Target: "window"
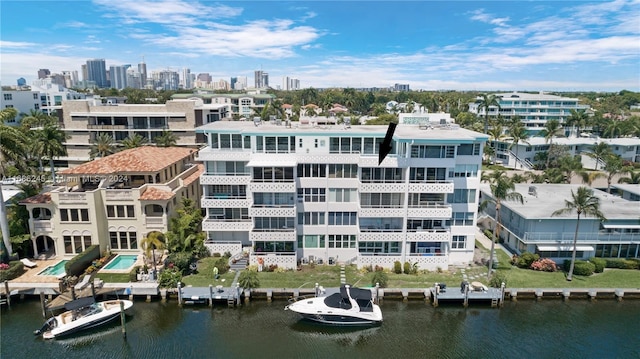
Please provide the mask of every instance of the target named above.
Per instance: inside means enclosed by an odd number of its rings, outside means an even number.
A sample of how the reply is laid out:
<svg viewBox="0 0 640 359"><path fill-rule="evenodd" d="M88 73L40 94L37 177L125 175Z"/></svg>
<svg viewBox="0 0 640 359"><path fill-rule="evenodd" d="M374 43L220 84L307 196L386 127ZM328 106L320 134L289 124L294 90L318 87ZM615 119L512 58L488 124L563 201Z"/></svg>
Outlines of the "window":
<svg viewBox="0 0 640 359"><path fill-rule="evenodd" d="M89 214L88 209L60 209L60 222L89 222Z"/></svg>
<svg viewBox="0 0 640 359"><path fill-rule="evenodd" d="M471 203L475 202L476 190L474 189L454 189L454 193L448 194L448 203Z"/></svg>
<svg viewBox="0 0 640 359"><path fill-rule="evenodd" d="M4 96L4 100L12 100L12 94L5 93Z"/></svg>
<svg viewBox="0 0 640 359"><path fill-rule="evenodd" d="M453 212L452 217L452 225L460 225L465 226L463 225L469 226L473 225L474 217L474 213L472 212Z"/></svg>
<svg viewBox="0 0 640 359"><path fill-rule="evenodd" d="M478 173L478 165L464 164L460 164L462 165L456 165L454 169L449 169L449 177L477 177Z"/></svg>
<svg viewBox="0 0 640 359"><path fill-rule="evenodd" d="M362 208L402 208L404 201L404 193L361 193L360 197L360 204Z"/></svg>
<svg viewBox="0 0 640 359"><path fill-rule="evenodd" d="M234 222L235 221L246 221L250 220L248 213L248 208L208 208L208 219L216 221Z"/></svg>
<svg viewBox="0 0 640 359"><path fill-rule="evenodd" d="M325 235L305 235L303 236L299 236L298 245L299 249L301 247L300 244L301 244L300 237L302 237L302 243L304 248L325 248Z"/></svg>
<svg viewBox="0 0 640 359"><path fill-rule="evenodd" d="M329 139L330 145L330 153L338 153L347 154L356 153L360 153L362 144L362 138L356 137L357 138L341 137L332 137Z"/></svg>
<svg viewBox="0 0 640 359"><path fill-rule="evenodd" d="M358 249L360 253L400 253L400 242L358 242Z"/></svg>
<svg viewBox="0 0 640 359"><path fill-rule="evenodd" d="M464 249L466 246L466 236L453 236L452 239L452 244L451 248L454 249Z"/></svg>
<svg viewBox="0 0 640 359"><path fill-rule="evenodd" d="M107 214L108 218L135 218L135 211L133 205L107 205Z"/></svg>
<svg viewBox="0 0 640 359"><path fill-rule="evenodd" d="M112 249L138 249L137 242L137 232L126 232L122 231L120 232L110 231L109 233L110 245Z"/></svg>
<svg viewBox="0 0 640 359"><path fill-rule="evenodd" d="M356 248L356 235L329 235L328 248Z"/></svg>
<svg viewBox="0 0 640 359"><path fill-rule="evenodd" d="M298 202L305 202L309 203L314 202L326 202L326 188L298 188Z"/></svg>
<svg viewBox="0 0 640 359"><path fill-rule="evenodd" d="M254 230L259 231L265 232L270 231L287 231L295 229L295 217L254 217Z"/></svg>
<svg viewBox="0 0 640 359"><path fill-rule="evenodd" d="M427 182L444 181L446 178L446 168L410 168L409 174L411 182Z"/></svg>
<svg viewBox="0 0 640 359"><path fill-rule="evenodd" d="M479 155L480 149L480 145L479 143L475 143L473 144L463 144L459 145L457 151L457 155Z"/></svg>
<svg viewBox="0 0 640 359"><path fill-rule="evenodd" d="M328 225L357 225L357 212L329 212Z"/></svg>
<svg viewBox="0 0 640 359"><path fill-rule="evenodd" d="M303 213L298 213L298 225L325 225L325 212L305 212Z"/></svg>
<svg viewBox="0 0 640 359"><path fill-rule="evenodd" d="M357 202L357 189L353 188L354 189L344 188L329 188L329 202Z"/></svg>
<svg viewBox="0 0 640 359"><path fill-rule="evenodd" d="M355 164L329 164L329 178L357 178L357 174L358 166Z"/></svg>
<svg viewBox="0 0 640 359"><path fill-rule="evenodd" d="M293 193L274 193L270 192L266 193L258 192L253 193L254 201L254 205L262 207L285 207L289 206L291 207L295 205Z"/></svg>
<svg viewBox="0 0 640 359"><path fill-rule="evenodd" d="M399 183L404 182L403 169L401 168L361 168L361 182L366 183Z"/></svg>
<svg viewBox="0 0 640 359"><path fill-rule="evenodd" d="M446 194L442 193L409 193L409 208L425 208L432 207L445 204L445 198Z"/></svg>
<svg viewBox="0 0 640 359"><path fill-rule="evenodd" d="M297 177L306 177L323 178L327 177L326 173L326 169L327 165L325 164L298 164L297 169Z"/></svg>
<svg viewBox="0 0 640 359"><path fill-rule="evenodd" d="M75 236L63 236L63 240L65 249L65 253L70 254L77 254L82 252L88 248L91 244L91 236L73 235Z"/></svg>
<svg viewBox="0 0 640 359"><path fill-rule="evenodd" d="M293 172L293 167L253 167L253 182L293 182L294 177Z"/></svg>
<svg viewBox="0 0 640 359"><path fill-rule="evenodd" d="M411 158L455 158L455 146L451 146L441 145L442 146L434 145L413 145L411 148Z"/></svg>

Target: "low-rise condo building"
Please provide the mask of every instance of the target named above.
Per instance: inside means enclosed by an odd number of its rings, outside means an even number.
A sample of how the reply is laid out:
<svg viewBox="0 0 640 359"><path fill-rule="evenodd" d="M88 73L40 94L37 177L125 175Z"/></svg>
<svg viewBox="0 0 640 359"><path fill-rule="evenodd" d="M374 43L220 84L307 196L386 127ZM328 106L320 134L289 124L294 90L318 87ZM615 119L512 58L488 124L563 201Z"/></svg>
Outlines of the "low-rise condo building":
<svg viewBox="0 0 640 359"><path fill-rule="evenodd" d="M201 178L203 193L201 205L206 211L202 229L207 232L207 245L212 252L237 254L244 250L250 252L250 263L293 268L300 263L356 263L360 267L378 265L391 269L396 261L415 264L422 269L445 269L452 265L465 265L473 260L482 148L487 139L486 135L460 128L451 123L398 124L390 144L390 153L378 164L379 151L388 130L387 126L318 125L276 121L268 122L221 121L202 126L195 131L207 135L207 147L199 151L198 159L204 163L205 171Z"/></svg>
<svg viewBox="0 0 640 359"><path fill-rule="evenodd" d="M565 200L571 200L571 191L576 192L580 185L558 184L515 184L515 191L522 194L524 200L522 204L516 201L501 201L500 214L503 229L500 236L506 246L518 253L525 251L558 261L571 258L577 218L576 212L560 216L552 216L553 212L565 207ZM640 258L640 207L639 202L626 199L594 188L594 195L600 200L600 210L605 216L607 220L603 222L596 218L582 215L580 221L577 243L577 259L586 259L590 257L617 258ZM481 216L480 222L488 228L494 228L495 206L489 205L485 211L488 216ZM480 185L481 196L480 201L493 198L488 185ZM628 192L640 193L640 185L630 185Z"/></svg>
<svg viewBox="0 0 640 359"><path fill-rule="evenodd" d="M191 198L197 202L201 195L199 181L203 166L195 164L194 160L197 150L188 148L144 146L127 150L60 172L58 183L64 184L44 193L26 199L20 203L28 209L31 238L37 256L43 253L69 259L92 245L100 244L101 252L108 249L116 253L142 254L141 241L151 232L167 232L169 219L174 215L183 198Z"/></svg>
<svg viewBox="0 0 640 359"><path fill-rule="evenodd" d="M172 99L177 99L198 98L202 100L205 105L218 105L226 107L226 114L229 119L234 117L251 118L261 111L265 106L275 100L275 95L271 94L257 92L255 93L242 93L224 94L207 91L201 89L192 94L176 94L172 95Z"/></svg>

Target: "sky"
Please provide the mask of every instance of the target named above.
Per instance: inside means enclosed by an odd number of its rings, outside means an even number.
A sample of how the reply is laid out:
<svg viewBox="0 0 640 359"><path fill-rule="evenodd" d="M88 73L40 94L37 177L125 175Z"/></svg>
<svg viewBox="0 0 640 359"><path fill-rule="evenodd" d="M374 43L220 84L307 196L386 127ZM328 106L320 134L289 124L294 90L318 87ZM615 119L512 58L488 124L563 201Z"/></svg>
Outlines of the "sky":
<svg viewBox="0 0 640 359"><path fill-rule="evenodd" d="M29 85L37 76L38 69L45 68L55 73L80 70L87 59L104 58L107 66L130 64L135 67L144 58L148 71L189 68L192 73L210 73L214 80L246 75L249 86L254 84L254 70L269 72L269 84L274 88L282 84L283 75L299 79L302 87L389 87L396 83L409 84L412 90L581 91L640 91L640 0L590 1L332 1L241 1L225 2L170 0L90 0L60 1L0 0L0 81L2 85L15 85L18 78L24 77Z"/></svg>

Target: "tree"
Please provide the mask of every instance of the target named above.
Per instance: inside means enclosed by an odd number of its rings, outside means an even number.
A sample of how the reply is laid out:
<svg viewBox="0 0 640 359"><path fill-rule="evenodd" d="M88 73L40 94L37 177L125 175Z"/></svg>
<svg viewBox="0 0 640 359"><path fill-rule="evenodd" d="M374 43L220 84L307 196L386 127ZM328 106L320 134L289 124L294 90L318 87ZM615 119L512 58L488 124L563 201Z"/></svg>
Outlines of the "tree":
<svg viewBox="0 0 640 359"><path fill-rule="evenodd" d="M204 234L199 229L203 216L200 210L196 208L195 203L192 199L183 198L180 209L178 209L175 217L171 218L170 230L166 235L168 249L172 252L191 252L195 255L199 255L203 252L201 247L204 247Z"/></svg>
<svg viewBox="0 0 640 359"><path fill-rule="evenodd" d="M618 179L618 183L639 184L640 184L640 171L633 171L630 169L626 172L630 175L627 177L622 177Z"/></svg>
<svg viewBox="0 0 640 359"><path fill-rule="evenodd" d="M540 131L540 135L544 137L545 143L549 143L549 149L552 145L553 137L558 133L561 128L560 122L554 119L545 122L544 129ZM549 156L546 156L545 167L549 167Z"/></svg>
<svg viewBox="0 0 640 359"><path fill-rule="evenodd" d="M99 133L95 140L91 146L89 155L92 160L97 157L101 158L117 152L117 149L112 136L107 133Z"/></svg>
<svg viewBox="0 0 640 359"><path fill-rule="evenodd" d="M51 174L53 183L56 183L56 179L54 162L54 158L67 155L67 151L64 145L68 136L57 126L48 124L42 128L35 130L35 140L34 147L37 153L49 159Z"/></svg>
<svg viewBox="0 0 640 359"><path fill-rule="evenodd" d="M165 238L163 234L159 232L155 231L148 234L142 241L141 245L145 252L146 257L149 258L151 257L153 261L154 273L156 272L156 266L155 249L165 249Z"/></svg>
<svg viewBox="0 0 640 359"><path fill-rule="evenodd" d="M481 94L482 98L478 101L478 112L480 113L483 108L485 112L484 123L484 133L487 134L488 132L488 124L489 126L488 118L488 114L491 107L496 107L500 110L499 98L494 95Z"/></svg>
<svg viewBox="0 0 640 359"><path fill-rule="evenodd" d="M510 148L514 146L516 147L516 154L515 152L516 160L516 169L518 163L520 159L518 155L518 145L520 142L528 144L530 143L527 141L530 137L530 135L526 129L520 121L511 124L509 131L510 135L512 138L512 142Z"/></svg>
<svg viewBox="0 0 640 359"><path fill-rule="evenodd" d="M46 114L39 110L30 110L30 113L26 116L22 118L20 122L22 127L26 129L42 127L56 125L58 121L55 117Z"/></svg>
<svg viewBox="0 0 640 359"><path fill-rule="evenodd" d="M588 121L589 117L585 109L581 109L577 110L571 109L570 112L570 116L567 117L566 122L567 126L576 127L579 133L580 129L585 127Z"/></svg>
<svg viewBox="0 0 640 359"><path fill-rule="evenodd" d="M495 221L496 223L493 230L493 237L491 243L489 264L489 269L487 279L490 278L494 255L495 247L495 242L500 233L501 222L500 215L501 203L504 201L517 201L523 204L523 196L519 193L515 191L515 184L513 180L507 176L505 171L498 170L490 173L483 174L482 181L489 183L490 188L493 198L485 199L480 205L480 210L484 210L489 204L495 205Z"/></svg>
<svg viewBox="0 0 640 359"><path fill-rule="evenodd" d="M22 169L26 169L25 153L27 152L27 148L28 138L18 128L4 124L4 122L0 124L0 175L3 177L8 175L7 170L10 164L12 164L16 167ZM11 114L16 112L11 108L3 110L2 111L3 122L8 118L12 118Z"/></svg>
<svg viewBox="0 0 640 359"><path fill-rule="evenodd" d="M172 131L167 130L163 130L162 134L160 136L156 137L154 141L158 147L169 147L176 146L178 138L177 137Z"/></svg>
<svg viewBox="0 0 640 359"><path fill-rule="evenodd" d="M595 170L598 170L598 165L600 162L602 160L607 156L612 153L612 152L609 145L605 142L598 142L600 143L596 143L591 149L591 152L587 153L588 156L596 160Z"/></svg>
<svg viewBox="0 0 640 359"><path fill-rule="evenodd" d="M559 164L559 168L564 174L565 179L566 183L570 184L572 180L573 175L581 173L583 169L580 156L576 155L577 156L568 155L562 157L558 160Z"/></svg>
<svg viewBox="0 0 640 359"><path fill-rule="evenodd" d="M571 281L575 264L577 247L577 240L581 215L596 217L602 221L606 220L605 216L599 210L600 201L598 197L594 196L593 191L587 187L582 186L577 189L577 192L571 191L571 200L565 200L565 207L557 210L552 213L552 216L559 216L575 212L577 213L577 218L575 232L573 242L573 247L570 268L566 280Z"/></svg>
<svg viewBox="0 0 640 359"><path fill-rule="evenodd" d="M260 281L258 277L258 273L254 271L250 270L245 270L240 273L238 280L239 286L245 289L249 289L258 288L260 285Z"/></svg>
<svg viewBox="0 0 640 359"><path fill-rule="evenodd" d="M506 137L503 127L498 121L493 121L491 128L488 132L489 136L489 141L493 143L493 164L496 164L497 160L497 143Z"/></svg>
<svg viewBox="0 0 640 359"><path fill-rule="evenodd" d="M123 145L125 149L128 149L140 147L147 144L148 142L147 138L143 137L136 133L132 136L129 136L122 141L122 145Z"/></svg>
<svg viewBox="0 0 640 359"><path fill-rule="evenodd" d="M604 157L605 164L603 169L606 173L607 179L607 192L611 194L611 184L614 176L620 174L624 174L629 172L629 168L625 167L623 163L622 158L618 155L612 153Z"/></svg>

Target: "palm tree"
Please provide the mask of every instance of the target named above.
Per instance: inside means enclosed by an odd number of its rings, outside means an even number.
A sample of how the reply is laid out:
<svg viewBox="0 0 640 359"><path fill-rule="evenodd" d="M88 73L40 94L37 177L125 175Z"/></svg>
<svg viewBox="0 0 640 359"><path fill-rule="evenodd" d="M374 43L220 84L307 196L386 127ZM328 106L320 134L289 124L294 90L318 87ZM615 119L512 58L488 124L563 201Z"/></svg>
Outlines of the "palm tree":
<svg viewBox="0 0 640 359"><path fill-rule="evenodd" d="M491 173L483 174L482 181L489 183L491 192L493 197L485 200L480 204L480 210L484 210L488 204L494 204L496 213L495 218L496 223L493 230L493 236L490 250L489 269L487 279L490 277L492 268L495 248L495 242L500 233L501 221L500 216L501 202L513 200L523 203L523 196L519 193L515 191L515 184L513 180L509 178L505 171L498 170Z"/></svg>
<svg viewBox="0 0 640 359"><path fill-rule="evenodd" d="M516 160L516 169L518 163L520 160L518 154L519 146L517 145L521 142L529 145L528 139L530 138L530 135L526 129L519 120L517 123L512 123L512 124L509 130L509 133L512 138L512 144L508 147L512 148L514 145L516 148L516 154L515 152Z"/></svg>
<svg viewBox="0 0 640 359"><path fill-rule="evenodd" d="M482 98L478 101L478 112L479 114L483 108L485 110L484 125L484 133L487 134L488 132L488 124L489 126L488 118L488 114L491 106L496 107L500 110L501 108L499 102L499 98L494 95L481 94Z"/></svg>
<svg viewBox="0 0 640 359"><path fill-rule="evenodd" d="M600 142L595 144L592 148L590 153L587 153L588 156L596 160L595 170L598 170L598 165L600 161L601 161L607 156L612 153L610 146L605 142Z"/></svg>
<svg viewBox="0 0 640 359"><path fill-rule="evenodd" d="M155 138L155 142L158 147L171 147L176 145L178 139L176 135L172 132L168 130L163 130L162 134L159 136Z"/></svg>
<svg viewBox="0 0 640 359"><path fill-rule="evenodd" d="M22 118L20 122L23 127L27 129L35 127L44 127L48 125L54 125L58 122L56 118L52 116L46 114L41 111L37 110L30 110L30 113L26 116Z"/></svg>
<svg viewBox="0 0 640 359"><path fill-rule="evenodd" d="M315 107L311 106L307 106L305 109L305 114L306 116L310 116L315 117L317 114L315 110Z"/></svg>
<svg viewBox="0 0 640 359"><path fill-rule="evenodd" d="M570 115L565 121L567 125L573 127L577 127L578 133L581 128L585 126L588 121L588 115L585 109L581 109L577 110L571 109L570 111Z"/></svg>
<svg viewBox="0 0 640 359"><path fill-rule="evenodd" d="M37 153L49 159L52 180L55 185L56 179L54 161L54 157L67 156L67 150L64 144L69 137L66 133L57 126L53 125L46 125L36 131L35 134L36 143L34 143L34 148Z"/></svg>
<svg viewBox="0 0 640 359"><path fill-rule="evenodd" d="M622 177L618 179L618 183L639 184L640 184L640 171L633 171L630 169L626 172L630 175L627 177Z"/></svg>
<svg viewBox="0 0 640 359"><path fill-rule="evenodd" d="M611 194L611 184L614 176L620 174L624 174L629 172L629 168L624 166L622 159L619 155L614 154L610 154L606 156L605 155L604 160L605 164L603 169L607 175L607 192Z"/></svg>
<svg viewBox="0 0 640 359"><path fill-rule="evenodd" d="M92 160L97 157L105 157L118 151L117 150L113 138L110 134L102 132L104 133L99 133L94 142L91 146L89 155Z"/></svg>
<svg viewBox="0 0 640 359"><path fill-rule="evenodd" d="M16 117L17 111L12 108L7 108L0 111L0 116L2 120L0 124L0 175L4 177L7 173L6 172L7 167L11 164L20 169L26 169L25 153L27 152L27 146L28 140L24 133L17 128L12 126L7 125L4 123Z"/></svg>
<svg viewBox="0 0 640 359"><path fill-rule="evenodd" d="M540 131L540 135L545 138L545 143L549 143L549 148L551 148L553 137L558 133L561 128L560 122L554 119L552 120L546 121L545 126L544 124L544 129ZM548 155L545 163L545 167L549 167L549 157Z"/></svg>
<svg viewBox="0 0 640 359"><path fill-rule="evenodd" d="M572 180L574 174L582 172L583 168L580 156L575 156L567 155L560 158L558 162L559 162L559 168L564 175L566 183L570 184Z"/></svg>
<svg viewBox="0 0 640 359"><path fill-rule="evenodd" d="M602 221L605 221L606 219L599 209L600 201L598 197L594 196L593 191L587 187L582 186L578 188L575 194L572 189L571 193L572 201L565 200L565 207L557 210L552 213L552 216L558 216L575 212L577 213L577 218L573 244L572 257L569 271L566 280L571 281L575 264L577 247L576 249L580 221L581 215L596 217Z"/></svg>
<svg viewBox="0 0 640 359"><path fill-rule="evenodd" d="M125 149L128 149L140 147L147 144L148 142L147 138L143 137L136 133L132 136L129 136L122 141L122 145L123 145Z"/></svg>
<svg viewBox="0 0 640 359"><path fill-rule="evenodd" d="M491 128L487 134L490 136L488 140L494 143L493 154L493 164L496 164L497 158L497 142L505 138L507 136L503 133L504 131L503 126L497 121L493 121L492 124Z"/></svg>
<svg viewBox="0 0 640 359"><path fill-rule="evenodd" d="M154 273L156 272L156 266L155 249L165 249L164 239L164 235L160 232L155 231L150 233L143 239L141 244L143 249L145 250L145 254L147 258L151 257L153 261Z"/></svg>

